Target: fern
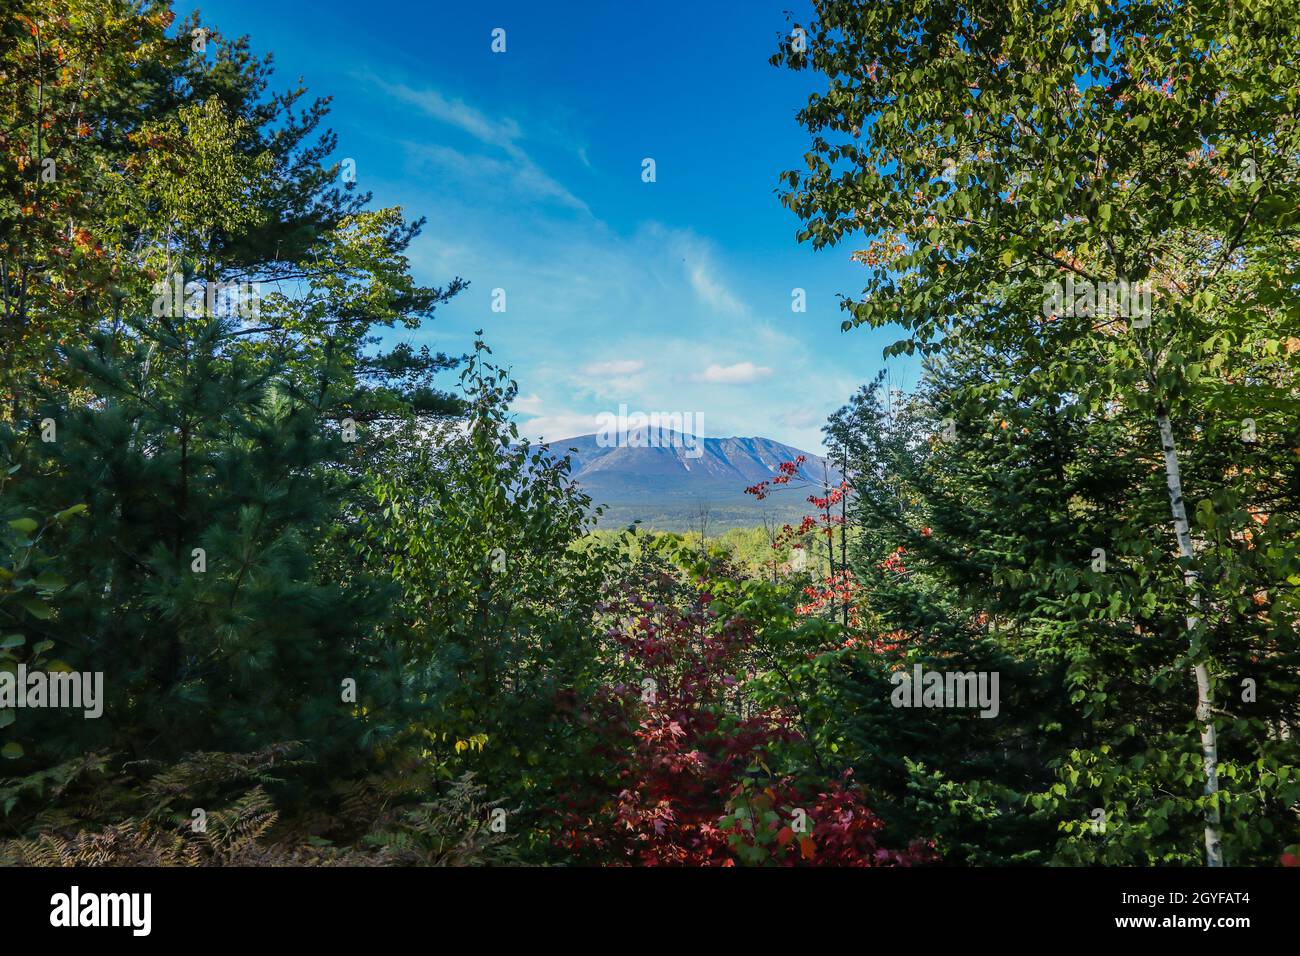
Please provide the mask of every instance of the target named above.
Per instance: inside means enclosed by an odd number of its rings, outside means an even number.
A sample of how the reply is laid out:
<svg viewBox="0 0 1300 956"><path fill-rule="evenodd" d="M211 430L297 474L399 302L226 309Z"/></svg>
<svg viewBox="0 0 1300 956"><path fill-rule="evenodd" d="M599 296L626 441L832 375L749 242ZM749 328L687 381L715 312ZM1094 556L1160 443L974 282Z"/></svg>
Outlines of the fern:
<svg viewBox="0 0 1300 956"><path fill-rule="evenodd" d="M518 862L510 834L493 832L488 824L491 814L503 801L484 801L484 787L474 783L474 773L466 773L451 784L446 794L435 800L404 810L391 825L366 836L366 842L379 847L385 862L400 865L450 866L506 865Z"/></svg>

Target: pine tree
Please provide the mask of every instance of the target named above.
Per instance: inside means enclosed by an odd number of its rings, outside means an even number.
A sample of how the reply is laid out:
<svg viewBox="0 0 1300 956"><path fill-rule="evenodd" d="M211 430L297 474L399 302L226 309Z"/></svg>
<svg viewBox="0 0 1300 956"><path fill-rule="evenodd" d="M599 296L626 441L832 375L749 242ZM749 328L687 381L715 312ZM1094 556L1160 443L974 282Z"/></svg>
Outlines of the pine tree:
<svg viewBox="0 0 1300 956"><path fill-rule="evenodd" d="M57 422L57 441L34 445L15 493L20 501L47 507L50 501L86 506L89 519L70 528L58 567L70 585L58 602L57 623L63 659L77 671L103 671L106 695L105 715L42 738L42 757L54 761L86 749L105 748L139 759L170 759L192 750L252 751L270 743L303 739L318 760L349 754L365 724L341 690L346 679L365 685L361 654L387 613L383 590L356 576L344 587L322 574L318 556L327 530L337 519L347 484L337 464L351 450L309 397L279 377L221 349L230 329L222 322L202 319L139 328L124 350L122 337L99 336L92 350L67 355L97 397L86 405L47 404L41 415ZM150 371L155 363L170 369L165 377Z"/></svg>

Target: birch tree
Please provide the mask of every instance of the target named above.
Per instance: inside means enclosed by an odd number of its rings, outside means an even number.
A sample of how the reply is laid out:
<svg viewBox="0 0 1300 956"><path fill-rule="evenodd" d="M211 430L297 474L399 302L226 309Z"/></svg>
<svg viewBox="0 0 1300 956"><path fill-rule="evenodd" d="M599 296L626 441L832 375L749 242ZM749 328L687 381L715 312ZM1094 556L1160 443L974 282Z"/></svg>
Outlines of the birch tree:
<svg viewBox="0 0 1300 956"><path fill-rule="evenodd" d="M1179 449L1208 439L1183 423L1269 420L1280 449L1296 422L1292 333L1297 327L1297 74L1300 46L1284 3L1045 3L816 0L806 52L782 43L772 62L817 74L825 81L797 117L813 138L802 169L782 173L782 201L804 221L798 238L823 248L855 239L853 257L867 267L864 292L844 300L844 327L897 325L907 334L885 354L934 354L956 344L1027 348L1031 359L1023 379L989 383L1011 405L1029 391L1050 390L1100 416L1117 407L1141 412L1150 423L1149 442L1162 461L1169 504L1167 557L1182 569L1185 657L1176 663L1194 678L1203 773L1204 861L1223 865L1214 649L1207 640L1205 583L1186 496L1203 479L1183 469ZM1214 527L1214 502L1206 512L1197 514L1198 527Z"/></svg>

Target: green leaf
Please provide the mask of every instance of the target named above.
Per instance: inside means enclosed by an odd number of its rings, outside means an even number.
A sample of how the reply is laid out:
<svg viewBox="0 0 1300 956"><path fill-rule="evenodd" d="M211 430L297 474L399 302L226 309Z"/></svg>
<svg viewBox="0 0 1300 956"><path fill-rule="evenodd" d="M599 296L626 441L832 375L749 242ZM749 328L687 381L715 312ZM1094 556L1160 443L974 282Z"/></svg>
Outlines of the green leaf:
<svg viewBox="0 0 1300 956"><path fill-rule="evenodd" d="M48 620L53 616L53 612L49 605L39 599L28 597L17 602L33 616L41 620Z"/></svg>
<svg viewBox="0 0 1300 956"><path fill-rule="evenodd" d="M35 578L34 583L39 589L49 591L56 591L61 590L66 587L66 580L59 575L52 572L45 572Z"/></svg>
<svg viewBox="0 0 1300 956"><path fill-rule="evenodd" d="M73 517L86 513L89 507L86 504L80 503L57 513L54 519L63 522Z"/></svg>

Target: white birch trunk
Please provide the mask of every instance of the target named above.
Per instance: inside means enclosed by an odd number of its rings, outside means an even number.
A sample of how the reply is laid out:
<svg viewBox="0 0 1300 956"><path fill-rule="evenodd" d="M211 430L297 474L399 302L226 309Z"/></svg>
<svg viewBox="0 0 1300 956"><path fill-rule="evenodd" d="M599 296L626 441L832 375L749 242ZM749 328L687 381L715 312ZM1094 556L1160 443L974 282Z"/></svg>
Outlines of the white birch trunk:
<svg viewBox="0 0 1300 956"><path fill-rule="evenodd" d="M1197 687L1197 719L1201 726L1201 744L1205 776L1204 794L1214 800L1206 812L1205 841L1207 866L1220 868L1223 864L1219 832L1220 816L1218 807L1217 746L1211 707L1211 694L1207 666L1199 662L1194 669ZM1199 621L1200 599L1196 587L1198 574L1190 563L1194 555L1183 496L1178 460L1171 423L1168 415L1163 409L1157 414L1171 508L1180 556L1190 562L1184 572L1184 583L1191 591L1191 602L1195 613L1187 615L1186 626L1189 641Z"/></svg>

